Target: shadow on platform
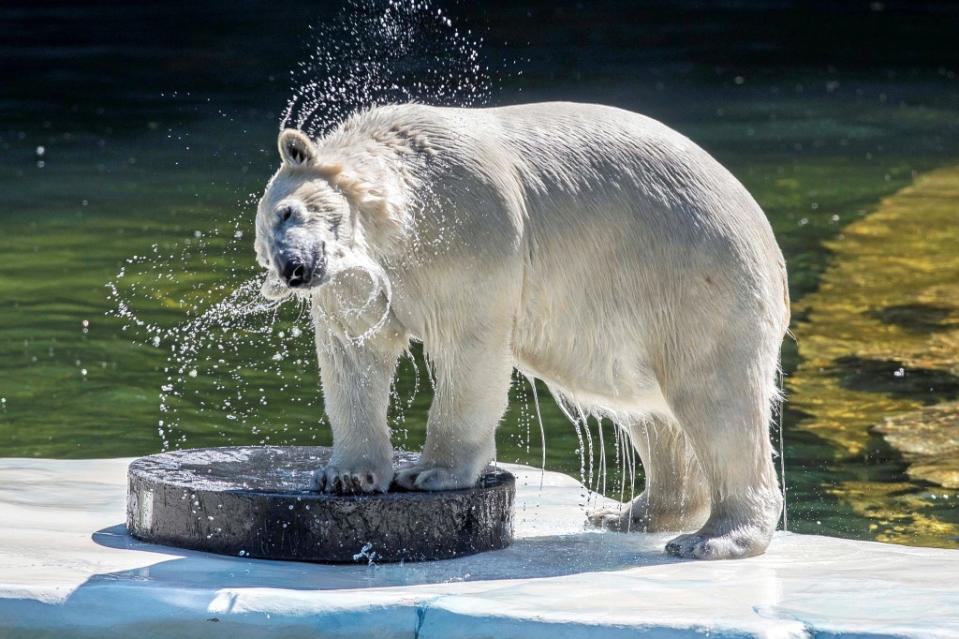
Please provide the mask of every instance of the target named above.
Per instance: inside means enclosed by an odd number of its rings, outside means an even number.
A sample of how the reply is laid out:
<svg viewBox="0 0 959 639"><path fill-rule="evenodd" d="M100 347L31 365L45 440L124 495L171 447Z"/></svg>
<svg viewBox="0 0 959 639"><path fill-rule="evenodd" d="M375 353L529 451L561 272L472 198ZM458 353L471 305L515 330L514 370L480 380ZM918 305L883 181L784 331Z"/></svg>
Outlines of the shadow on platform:
<svg viewBox="0 0 959 639"><path fill-rule="evenodd" d="M604 533L589 531L571 534L519 538L509 548L454 559L426 562L386 564L324 564L234 557L142 542L129 535L124 524L119 524L95 532L92 536L94 542L107 548L180 555L178 559L163 561L136 569L93 576L90 580L128 581L134 584L215 590L226 588L276 588L306 590L323 590L390 587L459 582L538 578L611 571L683 561L665 555L663 546L668 536L656 535Z"/></svg>

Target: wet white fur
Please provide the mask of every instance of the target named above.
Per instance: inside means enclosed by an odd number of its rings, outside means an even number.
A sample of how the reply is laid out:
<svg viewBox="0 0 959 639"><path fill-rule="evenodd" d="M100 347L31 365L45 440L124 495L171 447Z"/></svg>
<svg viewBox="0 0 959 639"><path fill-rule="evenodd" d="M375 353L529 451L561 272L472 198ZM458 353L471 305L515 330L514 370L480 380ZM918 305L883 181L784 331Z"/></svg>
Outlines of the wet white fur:
<svg viewBox="0 0 959 639"><path fill-rule="evenodd" d="M547 103L488 109L437 108L418 105L387 106L360 113L315 143L294 130L280 134L283 165L268 186L257 217L257 252L266 267L277 244L309 251L324 243L329 269L311 291L325 404L334 434L334 456L321 482L327 489L385 490L394 476L386 409L397 360L412 339L422 341L436 382L422 462L395 474L399 484L437 491L471 485L494 455L494 431L504 412L513 368L544 381L563 404L608 417L628 433L642 458L648 489L624 513L598 513L593 521L610 527L652 530L700 529L670 542L669 551L686 557L725 558L762 553L777 523L782 504L767 429L776 399L779 348L790 317L784 260L762 210L736 178L690 140L654 120L620 109L587 104ZM295 223L277 227L276 210L291 203L299 208ZM272 271L263 290L274 298L287 293Z"/></svg>

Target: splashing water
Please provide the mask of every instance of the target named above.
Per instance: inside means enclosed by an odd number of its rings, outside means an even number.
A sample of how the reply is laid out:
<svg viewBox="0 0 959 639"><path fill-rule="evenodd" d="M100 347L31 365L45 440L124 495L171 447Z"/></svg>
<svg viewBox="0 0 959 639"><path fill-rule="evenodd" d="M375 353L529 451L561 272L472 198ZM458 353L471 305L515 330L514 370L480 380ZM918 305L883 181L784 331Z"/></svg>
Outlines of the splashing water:
<svg viewBox="0 0 959 639"><path fill-rule="evenodd" d="M474 36L471 31L460 31L444 13L427 0L351 0L340 18L315 29L314 51L293 73L294 93L281 120L281 128L297 128L314 137L321 136L357 110L383 104L415 102L466 107L482 106L490 101L497 78L506 77L503 68L496 72L481 61L480 50L484 38Z"/></svg>
<svg viewBox="0 0 959 639"><path fill-rule="evenodd" d="M293 296L294 303L268 302L259 293L263 277L253 264L249 234L258 196L251 194L241 202L236 216L211 229L199 230L171 247L155 244L151 255L130 257L108 285L114 315L126 321L123 329L146 348L161 349L166 352L165 378L160 390L157 429L164 450L185 445L199 417L223 430L241 428L261 437L260 444L269 443L270 436L261 430L268 404L267 387L305 410L300 415L283 413L285 440L295 441L288 428L312 434L321 410L310 410L319 399L309 337L311 329L309 302ZM415 101L462 106L479 106L489 101L494 85L490 68L479 61L482 39L457 29L445 14L426 0L351 0L338 15L312 31L307 59L292 72L292 95L280 120L280 128L294 126L315 137L327 132L358 109L386 103ZM157 301L184 314L187 320L171 326L139 309ZM402 423L418 389L418 369L412 357L414 373L413 396L406 402L392 402L391 421ZM375 288L390 287L387 280ZM394 384L394 399L400 397Z"/></svg>
<svg viewBox="0 0 959 639"><path fill-rule="evenodd" d="M179 262L197 262L188 244L178 252L162 259L133 256L108 286L115 307L113 314L127 322L123 327L147 346L166 351L165 379L160 389L158 431L164 450L185 444L190 427L181 423L181 409L188 406L193 416L211 411L220 413L229 422L248 427L252 434L258 434L257 411L268 404L265 378L274 377L282 380L278 390L302 398L312 397L310 393L299 393L306 381L305 371L312 363L296 344L308 328L303 306L293 309L295 314L278 323L279 304L263 299L258 292L262 277L256 276L239 282L235 285L219 284L188 299L188 292L180 290L181 298L173 299L168 289L162 285ZM136 300L164 295L170 303L182 307L189 320L167 328L140 316L134 311ZM135 276L136 281L124 284L135 278L128 271L137 266L145 268ZM226 273L227 281L237 278ZM268 435L260 443L269 443Z"/></svg>

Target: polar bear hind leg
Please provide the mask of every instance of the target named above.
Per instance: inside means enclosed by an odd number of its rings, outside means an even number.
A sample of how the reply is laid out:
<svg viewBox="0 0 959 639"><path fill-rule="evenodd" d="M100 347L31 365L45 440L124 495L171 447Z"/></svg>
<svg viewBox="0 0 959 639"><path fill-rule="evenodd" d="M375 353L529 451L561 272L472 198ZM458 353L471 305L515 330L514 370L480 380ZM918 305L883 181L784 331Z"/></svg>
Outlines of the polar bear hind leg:
<svg viewBox="0 0 959 639"><path fill-rule="evenodd" d="M667 553L686 558L721 559L753 556L764 552L778 523L783 503L773 462L768 427L773 403L778 395L775 383L778 362L778 344L768 343L752 350L745 341L728 340L726 348L719 347L696 363L697 374L683 376L677 387L665 389L668 400L699 462L709 490L710 512L708 519L697 532L678 536L667 544Z"/></svg>
<svg viewBox="0 0 959 639"><path fill-rule="evenodd" d="M639 454L645 478L645 490L629 503L591 513L590 520L596 526L622 532L651 532L696 530L705 521L709 513L709 495L707 484L691 446L679 425L669 416L655 413L647 416L634 417L618 425Z"/></svg>

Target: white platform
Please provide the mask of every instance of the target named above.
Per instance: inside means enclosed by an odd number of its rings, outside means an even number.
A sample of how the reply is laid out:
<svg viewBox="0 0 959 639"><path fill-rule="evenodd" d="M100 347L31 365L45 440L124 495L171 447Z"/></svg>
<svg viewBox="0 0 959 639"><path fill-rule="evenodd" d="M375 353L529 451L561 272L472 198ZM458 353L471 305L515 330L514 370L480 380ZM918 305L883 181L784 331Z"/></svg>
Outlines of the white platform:
<svg viewBox="0 0 959 639"><path fill-rule="evenodd" d="M665 536L592 532L583 528L585 492L574 479L548 472L541 491L539 470L511 466L518 477L517 540L510 549L462 559L424 564L368 566L326 566L232 558L139 543L123 532L126 459L80 461L0 459L0 638L13 637L204 637L418 637L563 638L648 636L777 637L959 637L959 551L916 548L789 534L778 535L766 555L748 560L711 562L673 560L662 553Z"/></svg>

